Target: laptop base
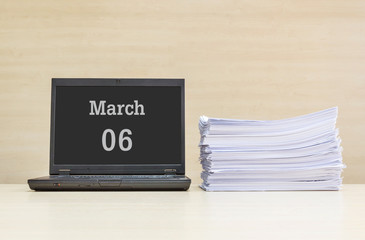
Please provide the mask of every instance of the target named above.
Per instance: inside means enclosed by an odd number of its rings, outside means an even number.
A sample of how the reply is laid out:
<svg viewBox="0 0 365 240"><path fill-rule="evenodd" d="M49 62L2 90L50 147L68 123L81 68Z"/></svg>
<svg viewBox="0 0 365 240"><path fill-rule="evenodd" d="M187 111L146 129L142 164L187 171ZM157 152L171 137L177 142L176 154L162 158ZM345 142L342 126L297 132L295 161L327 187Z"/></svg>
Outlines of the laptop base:
<svg viewBox="0 0 365 240"><path fill-rule="evenodd" d="M52 175L49 176L31 179L28 180L28 184L32 190L43 191L78 191L82 190L91 191L119 191L128 190L126 191L135 190L174 190L185 191L189 189L191 181L188 177L181 175Z"/></svg>

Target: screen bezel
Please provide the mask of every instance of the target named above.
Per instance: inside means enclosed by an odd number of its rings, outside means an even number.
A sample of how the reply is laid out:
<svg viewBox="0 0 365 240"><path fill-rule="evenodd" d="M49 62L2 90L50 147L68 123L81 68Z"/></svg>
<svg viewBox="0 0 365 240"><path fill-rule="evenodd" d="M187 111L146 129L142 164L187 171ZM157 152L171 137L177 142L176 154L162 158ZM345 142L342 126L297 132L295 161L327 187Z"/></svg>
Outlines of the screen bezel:
<svg viewBox="0 0 365 240"><path fill-rule="evenodd" d="M185 98L184 79L152 79L112 78L52 78L51 109L51 136L50 143L50 175L56 175L65 170L70 170L70 174L164 174L166 169L175 169L175 174L185 174ZM137 86L175 86L180 87L181 91L181 155L180 164L105 164L101 165L87 164L55 164L54 160L56 112L56 88L59 86Z"/></svg>

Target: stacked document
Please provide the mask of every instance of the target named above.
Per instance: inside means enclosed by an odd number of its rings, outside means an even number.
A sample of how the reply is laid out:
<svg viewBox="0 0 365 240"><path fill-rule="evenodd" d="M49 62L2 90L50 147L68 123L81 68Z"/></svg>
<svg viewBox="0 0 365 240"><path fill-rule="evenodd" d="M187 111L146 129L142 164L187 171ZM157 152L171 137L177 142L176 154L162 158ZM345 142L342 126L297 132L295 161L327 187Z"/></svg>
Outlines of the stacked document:
<svg viewBox="0 0 365 240"><path fill-rule="evenodd" d="M205 116L200 117L199 126L201 136L200 147L200 159L203 169L201 176L203 182L201 186L205 191L259 191L292 190L339 190L342 182L341 173L344 166L342 159L339 132L336 128L336 122L338 111L337 107L289 119L267 121L209 118Z"/></svg>

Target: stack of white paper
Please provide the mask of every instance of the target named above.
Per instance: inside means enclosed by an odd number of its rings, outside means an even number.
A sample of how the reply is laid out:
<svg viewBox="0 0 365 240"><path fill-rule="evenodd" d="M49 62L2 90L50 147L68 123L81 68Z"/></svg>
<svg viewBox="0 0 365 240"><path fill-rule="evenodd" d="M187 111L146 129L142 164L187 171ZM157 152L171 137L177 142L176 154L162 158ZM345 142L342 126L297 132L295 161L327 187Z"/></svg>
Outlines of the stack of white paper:
<svg viewBox="0 0 365 240"><path fill-rule="evenodd" d="M338 112L337 107L318 112L289 119L266 121L240 120L211 118L204 116L200 118L199 127L201 135L200 148L200 158L203 169L201 176L203 180L201 187L208 191L254 191L277 190L338 190L342 182L341 173L344 166L342 159L339 133L335 126Z"/></svg>

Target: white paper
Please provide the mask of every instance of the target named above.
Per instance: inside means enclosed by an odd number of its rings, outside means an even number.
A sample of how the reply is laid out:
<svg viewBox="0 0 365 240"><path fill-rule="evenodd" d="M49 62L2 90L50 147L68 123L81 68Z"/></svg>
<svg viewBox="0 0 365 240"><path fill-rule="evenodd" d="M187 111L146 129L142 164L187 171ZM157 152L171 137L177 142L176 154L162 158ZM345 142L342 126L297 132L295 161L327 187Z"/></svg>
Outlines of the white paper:
<svg viewBox="0 0 365 240"><path fill-rule="evenodd" d="M342 184L341 173L345 166L342 161L342 152L341 141L336 124L338 109L334 107L326 110L288 119L264 121L258 120L241 120L201 117L199 123L201 138L199 145L200 149L200 159L203 169L202 176L203 182L201 187L208 191L260 191L283 190L338 190Z"/></svg>

